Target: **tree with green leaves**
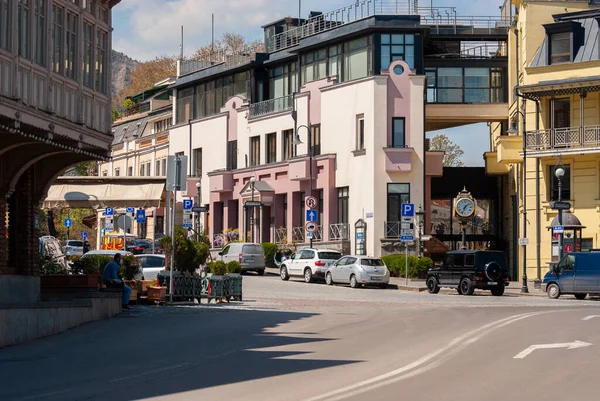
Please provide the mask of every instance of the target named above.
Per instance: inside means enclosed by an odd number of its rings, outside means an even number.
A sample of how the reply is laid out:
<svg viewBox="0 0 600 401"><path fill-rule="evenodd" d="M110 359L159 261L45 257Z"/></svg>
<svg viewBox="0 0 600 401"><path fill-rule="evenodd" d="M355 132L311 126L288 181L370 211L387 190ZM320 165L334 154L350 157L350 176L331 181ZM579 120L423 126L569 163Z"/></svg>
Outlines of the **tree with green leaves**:
<svg viewBox="0 0 600 401"><path fill-rule="evenodd" d="M444 153L443 163L444 167L463 167L464 165L462 158L464 152L459 146L449 139L446 135L442 134L438 134L431 139L430 144L430 151L443 151Z"/></svg>

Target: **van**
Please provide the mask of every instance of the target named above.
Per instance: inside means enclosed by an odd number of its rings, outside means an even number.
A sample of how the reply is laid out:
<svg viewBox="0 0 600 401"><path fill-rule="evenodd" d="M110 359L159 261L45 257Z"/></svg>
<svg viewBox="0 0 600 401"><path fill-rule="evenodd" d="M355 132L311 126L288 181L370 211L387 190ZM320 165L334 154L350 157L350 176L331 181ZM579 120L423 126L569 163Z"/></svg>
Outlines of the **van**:
<svg viewBox="0 0 600 401"><path fill-rule="evenodd" d="M575 252L565 255L559 263L552 265L551 269L546 274L542 282L542 287L550 299L557 299L564 294L570 294L581 300L585 299L588 294L600 294L600 252Z"/></svg>
<svg viewBox="0 0 600 401"><path fill-rule="evenodd" d="M251 243L234 242L225 246L218 254L223 262L227 263L233 261L237 261L241 264L242 272L253 271L257 272L260 276L264 275L266 264L264 250L261 244Z"/></svg>

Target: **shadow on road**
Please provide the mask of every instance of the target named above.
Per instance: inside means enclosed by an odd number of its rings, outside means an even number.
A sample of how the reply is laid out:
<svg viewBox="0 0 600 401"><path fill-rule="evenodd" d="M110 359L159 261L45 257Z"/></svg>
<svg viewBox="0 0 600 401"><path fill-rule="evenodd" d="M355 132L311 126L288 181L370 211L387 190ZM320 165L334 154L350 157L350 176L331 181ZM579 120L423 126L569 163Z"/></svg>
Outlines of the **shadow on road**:
<svg viewBox="0 0 600 401"><path fill-rule="evenodd" d="M309 313L277 311L236 310L221 308L190 307L138 307L127 317L89 324L63 334L16 347L0 350L0 376L5 385L0 386L0 399L4 401L41 399L66 401L79 399L124 401L162 396L216 386L354 363L360 361L308 359L305 354L301 359L289 358L307 353L303 351L263 350L267 348L307 344L335 339L313 337L314 333L294 330L292 325L287 333L281 333L281 326L315 316Z"/></svg>

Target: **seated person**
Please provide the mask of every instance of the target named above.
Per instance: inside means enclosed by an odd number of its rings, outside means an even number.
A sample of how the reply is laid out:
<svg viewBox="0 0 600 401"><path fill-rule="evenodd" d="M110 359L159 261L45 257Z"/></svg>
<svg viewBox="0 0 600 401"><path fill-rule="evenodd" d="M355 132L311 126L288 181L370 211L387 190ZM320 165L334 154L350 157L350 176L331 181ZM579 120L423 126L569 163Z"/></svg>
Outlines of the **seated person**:
<svg viewBox="0 0 600 401"><path fill-rule="evenodd" d="M128 305L131 295L132 289L124 284L118 277L118 271L119 267L122 263L121 253L116 253L113 260L106 265L103 272L102 281L106 286L108 288L123 288L122 305L123 309L130 309Z"/></svg>

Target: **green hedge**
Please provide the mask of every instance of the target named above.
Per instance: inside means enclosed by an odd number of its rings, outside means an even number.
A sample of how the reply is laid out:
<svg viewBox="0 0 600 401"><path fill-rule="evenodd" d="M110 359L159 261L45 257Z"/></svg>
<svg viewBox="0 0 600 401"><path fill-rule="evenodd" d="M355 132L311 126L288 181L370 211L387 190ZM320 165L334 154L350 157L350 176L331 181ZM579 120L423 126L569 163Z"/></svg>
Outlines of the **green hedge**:
<svg viewBox="0 0 600 401"><path fill-rule="evenodd" d="M425 278L428 270L433 267L433 263L432 259L425 257L418 258L414 256L408 256L408 277L412 279ZM406 256L402 254L395 255L383 256L382 259L386 265L392 277L405 277L406 267Z"/></svg>
<svg viewBox="0 0 600 401"><path fill-rule="evenodd" d="M227 263L226 268L226 272L229 274L235 273L240 274L242 273L242 269L241 264L237 261L231 261Z"/></svg>
<svg viewBox="0 0 600 401"><path fill-rule="evenodd" d="M266 264L270 266L274 265L274 258L278 248L277 244L272 243L268 242L264 242L266 243L262 243L262 245L264 252L266 263Z"/></svg>

